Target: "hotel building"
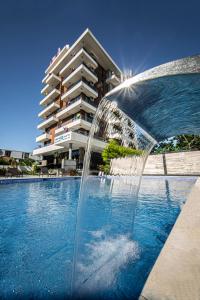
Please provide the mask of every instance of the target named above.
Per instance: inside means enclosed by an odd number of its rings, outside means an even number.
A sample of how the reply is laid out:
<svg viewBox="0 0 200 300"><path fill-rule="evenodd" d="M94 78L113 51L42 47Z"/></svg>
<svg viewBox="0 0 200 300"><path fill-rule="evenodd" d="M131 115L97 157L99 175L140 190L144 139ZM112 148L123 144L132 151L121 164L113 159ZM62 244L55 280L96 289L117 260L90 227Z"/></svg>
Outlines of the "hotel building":
<svg viewBox="0 0 200 300"><path fill-rule="evenodd" d="M98 105L103 96L114 87L120 83L122 74L119 68L94 36L88 28L84 33L76 40L72 46L65 45L52 60L45 72L45 76L42 82L44 86L41 91L43 98L40 102L42 109L37 116L42 119L37 127L41 131L40 135L36 138L36 142L40 144L38 148L33 151L33 155L41 155L45 163L50 166L54 164L63 168L68 165L73 161L76 162L76 167L81 169L83 161L84 154L92 121ZM104 141L96 140L94 144L96 153L100 153L105 146Z"/></svg>

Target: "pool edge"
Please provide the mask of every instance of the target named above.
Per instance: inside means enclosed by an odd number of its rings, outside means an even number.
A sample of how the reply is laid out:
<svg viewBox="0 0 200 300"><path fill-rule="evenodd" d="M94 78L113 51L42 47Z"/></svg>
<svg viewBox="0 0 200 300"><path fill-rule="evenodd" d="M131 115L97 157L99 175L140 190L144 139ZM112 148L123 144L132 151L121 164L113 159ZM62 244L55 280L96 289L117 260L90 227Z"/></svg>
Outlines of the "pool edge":
<svg viewBox="0 0 200 300"><path fill-rule="evenodd" d="M192 300L199 299L200 295L200 289L199 285L200 279L200 250L199 252L200 244L200 178L198 178L193 187L183 208L161 252L156 261L139 297L140 300L159 300L163 299L178 300L184 300L182 299Z"/></svg>
<svg viewBox="0 0 200 300"><path fill-rule="evenodd" d="M19 178L6 178L0 179L0 185L8 184L21 183L32 183L37 182L54 181L59 181L70 180L75 179L73 180L79 179L82 177L80 176L67 176L63 177L39 177Z"/></svg>

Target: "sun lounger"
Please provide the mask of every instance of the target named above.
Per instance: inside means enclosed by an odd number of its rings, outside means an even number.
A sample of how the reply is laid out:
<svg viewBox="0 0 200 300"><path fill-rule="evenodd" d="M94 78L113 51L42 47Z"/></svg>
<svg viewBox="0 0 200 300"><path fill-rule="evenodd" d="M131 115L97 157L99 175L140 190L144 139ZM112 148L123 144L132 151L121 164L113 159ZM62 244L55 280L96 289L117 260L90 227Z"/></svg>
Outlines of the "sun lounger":
<svg viewBox="0 0 200 300"><path fill-rule="evenodd" d="M23 176L23 173L22 172L17 169L19 168L8 168L5 174L5 177L18 177Z"/></svg>
<svg viewBox="0 0 200 300"><path fill-rule="evenodd" d="M40 176L47 175L49 176L49 172L47 167L42 167L40 173L39 174Z"/></svg>

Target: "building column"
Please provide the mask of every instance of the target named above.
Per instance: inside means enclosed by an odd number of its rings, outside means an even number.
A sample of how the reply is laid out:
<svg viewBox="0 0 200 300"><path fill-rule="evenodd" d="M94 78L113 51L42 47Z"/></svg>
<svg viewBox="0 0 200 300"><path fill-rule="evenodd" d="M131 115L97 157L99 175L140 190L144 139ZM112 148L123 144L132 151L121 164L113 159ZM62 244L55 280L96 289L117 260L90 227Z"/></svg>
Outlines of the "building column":
<svg viewBox="0 0 200 300"><path fill-rule="evenodd" d="M69 158L67 159L72 160L72 143L69 143Z"/></svg>
<svg viewBox="0 0 200 300"><path fill-rule="evenodd" d="M65 158L63 158L61 162L61 168L64 169L65 163Z"/></svg>
<svg viewBox="0 0 200 300"><path fill-rule="evenodd" d="M83 147L80 147L79 150L79 164L83 164L85 151Z"/></svg>

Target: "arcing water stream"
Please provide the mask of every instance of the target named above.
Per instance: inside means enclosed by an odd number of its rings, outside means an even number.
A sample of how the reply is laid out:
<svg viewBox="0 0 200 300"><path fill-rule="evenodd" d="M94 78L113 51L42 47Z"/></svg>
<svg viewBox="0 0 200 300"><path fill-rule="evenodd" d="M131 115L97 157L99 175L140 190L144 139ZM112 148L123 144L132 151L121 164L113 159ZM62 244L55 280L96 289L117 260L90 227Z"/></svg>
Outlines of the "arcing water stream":
<svg viewBox="0 0 200 300"><path fill-rule="evenodd" d="M137 258L138 250L133 238L133 229L135 210L142 173L149 153L156 142L178 134L200 134L200 56L195 56L162 65L129 79L108 94L100 103L91 129L85 156L83 175L77 213L77 221L75 243L75 250L72 279L73 296L79 298L85 297L89 298L98 296L98 300L104 291L115 294L117 289L122 296L126 299L126 292L118 283L118 279L123 273L123 268L129 261ZM124 155L111 157L107 164L106 177L94 178L92 174L92 157L94 152L102 152L110 139L117 140L119 145L124 148ZM111 194L115 201L124 199L124 205L121 214L125 214L126 221L122 225L120 217L112 207ZM137 148L138 152L130 151ZM102 199L104 199L104 204L102 207ZM88 215L91 219L88 223Z"/></svg>
<svg viewBox="0 0 200 300"><path fill-rule="evenodd" d="M98 108L90 133L88 145L85 157L79 203L78 203L76 236L75 245L75 256L73 275L73 289L77 297L89 296L93 295L100 289L111 288L116 279L116 276L131 257L137 256L137 248L132 237L136 203L143 169L148 155L156 141L145 132L127 116L123 112L117 108L116 104L103 98ZM102 197L98 193L98 186L94 189L95 182L91 167L91 157L93 152L97 151L97 146L100 142L105 148L109 141L113 138L117 140L124 150L129 149L128 153L121 157L111 159L109 169L106 177L99 178L99 184L104 184L107 188L103 197L109 200L109 195L128 196L132 198L132 204L130 207L130 202L124 204L125 211L128 204L127 219L126 224L120 224L120 218L113 223L113 213L111 210L106 219L101 220L101 205L98 206L98 198ZM100 221L89 224L86 219L93 205L95 206L95 218L98 217ZM137 149L136 154L131 154L133 149ZM115 174L115 179L112 178ZM124 194L122 195L122 189Z"/></svg>

